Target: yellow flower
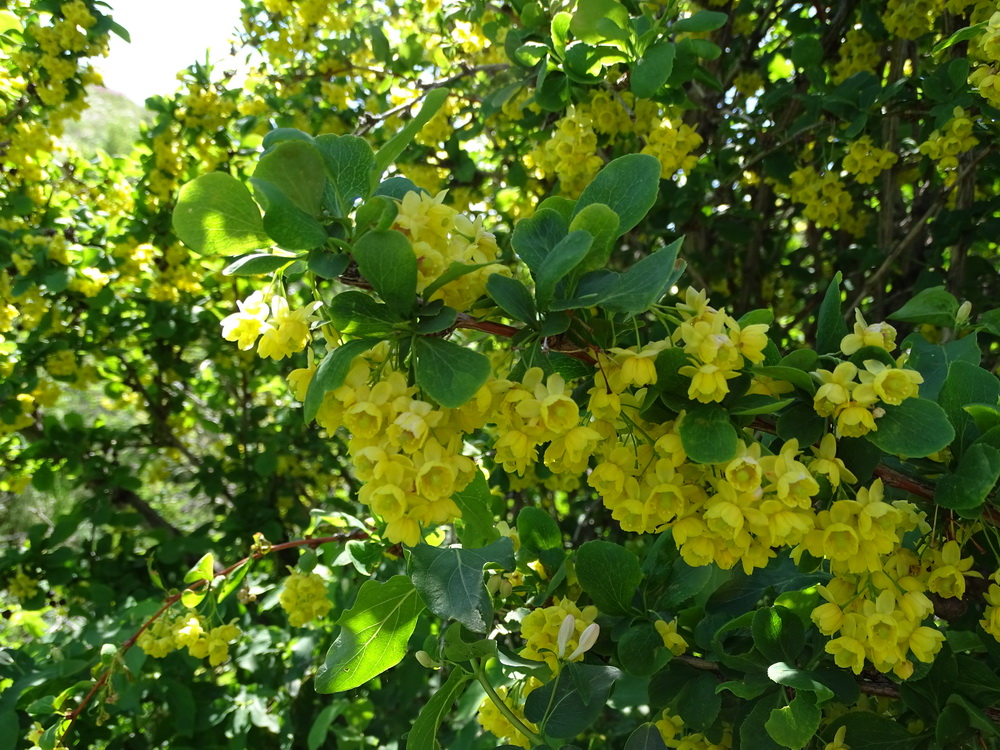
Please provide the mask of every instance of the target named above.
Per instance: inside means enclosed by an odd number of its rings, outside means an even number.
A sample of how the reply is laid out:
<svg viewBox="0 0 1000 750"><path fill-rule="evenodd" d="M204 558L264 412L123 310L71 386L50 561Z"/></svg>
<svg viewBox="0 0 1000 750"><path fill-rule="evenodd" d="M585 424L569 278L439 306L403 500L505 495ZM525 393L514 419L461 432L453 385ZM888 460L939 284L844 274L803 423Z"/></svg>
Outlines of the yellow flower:
<svg viewBox="0 0 1000 750"><path fill-rule="evenodd" d="M688 649L688 644L684 638L677 633L677 622L676 619L669 622L662 620L655 620L654 625L655 629L660 635L663 641L664 645L672 654L677 655L683 654Z"/></svg>
<svg viewBox="0 0 1000 750"><path fill-rule="evenodd" d="M872 411L856 402L850 401L838 414L836 431L839 436L852 437L860 437L870 432L878 430Z"/></svg>
<svg viewBox="0 0 1000 750"><path fill-rule="evenodd" d="M888 405L900 405L904 399L918 396L919 385L923 382L922 376L914 370L893 368L875 360L866 360L864 363L866 371L860 374L860 379L863 384L870 384L878 398Z"/></svg>
<svg viewBox="0 0 1000 750"><path fill-rule="evenodd" d="M237 342L240 349L245 351L251 349L258 338L267 326L265 322L270 313L262 292L256 291L245 300L236 302L240 312L229 315L221 321L223 339Z"/></svg>
<svg viewBox="0 0 1000 750"><path fill-rule="evenodd" d="M810 470L815 473L826 475L832 485L836 487L840 485L842 480L848 483L853 484L857 482L857 477L847 469L843 461L836 457L836 441L834 436L828 433L823 438L818 448L814 446L810 448L816 457L809 465Z"/></svg>
<svg viewBox="0 0 1000 750"><path fill-rule="evenodd" d="M689 366L679 368L679 373L692 378L688 391L688 397L703 403L720 402L729 392L727 380L738 377L739 373L734 371L724 370L713 364L703 364L697 367Z"/></svg>
<svg viewBox="0 0 1000 750"><path fill-rule="evenodd" d="M891 352L895 347L896 331L891 325L884 323L867 324L860 311L856 309L856 320L853 333L844 337L841 342L841 350L844 354L849 356L865 346L876 346Z"/></svg>
<svg viewBox="0 0 1000 750"><path fill-rule="evenodd" d="M830 416L850 401L852 391L856 385L853 381L858 372L857 367L848 361L837 366L833 371L821 370L812 373L821 383L814 397L814 409L819 416Z"/></svg>

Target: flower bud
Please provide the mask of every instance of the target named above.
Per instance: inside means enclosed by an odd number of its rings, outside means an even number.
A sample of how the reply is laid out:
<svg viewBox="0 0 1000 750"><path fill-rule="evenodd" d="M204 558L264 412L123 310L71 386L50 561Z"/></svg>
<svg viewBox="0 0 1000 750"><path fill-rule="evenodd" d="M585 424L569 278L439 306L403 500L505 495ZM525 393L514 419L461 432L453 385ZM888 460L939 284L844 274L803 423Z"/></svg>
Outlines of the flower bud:
<svg viewBox="0 0 1000 750"><path fill-rule="evenodd" d="M567 644L575 631L575 617L571 614L567 614L562 622L558 633L557 642L557 656L561 659L565 656Z"/></svg>
<svg viewBox="0 0 1000 750"><path fill-rule="evenodd" d="M578 646L568 658L569 661L572 661L592 648L598 639L600 632L600 626L596 623L591 623L583 632L580 637Z"/></svg>
<svg viewBox="0 0 1000 750"><path fill-rule="evenodd" d="M961 325L968 321L971 313L972 306L970 301L964 301L958 309L956 316L956 324Z"/></svg>
<svg viewBox="0 0 1000 750"><path fill-rule="evenodd" d="M486 585L488 592L491 596L496 595L500 588L501 578L498 574L491 574L487 580Z"/></svg>
<svg viewBox="0 0 1000 750"><path fill-rule="evenodd" d="M440 669L443 663L433 660L429 653L423 650L419 650L415 653L415 657L419 664L424 667L430 669Z"/></svg>

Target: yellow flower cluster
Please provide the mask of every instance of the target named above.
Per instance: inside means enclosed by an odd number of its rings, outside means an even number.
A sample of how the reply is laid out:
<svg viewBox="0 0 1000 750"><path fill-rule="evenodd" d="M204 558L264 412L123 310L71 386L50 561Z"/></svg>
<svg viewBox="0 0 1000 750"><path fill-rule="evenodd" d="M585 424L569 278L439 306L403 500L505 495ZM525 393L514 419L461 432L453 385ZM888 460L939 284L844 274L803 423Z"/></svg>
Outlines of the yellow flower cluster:
<svg viewBox="0 0 1000 750"><path fill-rule="evenodd" d="M821 228L841 228L856 236L863 234L869 220L868 216L857 211L843 182L833 171L821 175L811 166L800 168L792 173L789 191L792 200L805 205L803 214Z"/></svg>
<svg viewBox="0 0 1000 750"><path fill-rule="evenodd" d="M498 405L490 420L496 425L499 436L495 443L496 459L508 473L523 474L537 459L538 446L549 442L544 459L546 465L554 471L584 472L591 454L601 436L593 430L580 425L579 408L570 396L570 390L561 375L553 374L543 381L544 373L540 368L531 368L525 374L521 382L497 381Z"/></svg>
<svg viewBox="0 0 1000 750"><path fill-rule="evenodd" d="M680 750L727 750L733 746L732 730L728 727L724 728L722 739L717 743L713 743L702 733L686 731L683 719L678 715L671 713L669 709L664 709L655 724L666 746Z"/></svg>
<svg viewBox="0 0 1000 750"><path fill-rule="evenodd" d="M639 153L651 155L658 159L661 165L660 179L668 179L679 171L690 171L697 164L698 158L693 152L703 144L703 138L691 127L678 119L665 118L655 121L645 136L645 144Z"/></svg>
<svg viewBox="0 0 1000 750"><path fill-rule="evenodd" d="M978 57L979 63L970 74L969 80L972 85L976 86L980 94L992 107L1000 107L1000 10L996 10L989 18L985 29L975 45L970 45L970 57Z"/></svg>
<svg viewBox="0 0 1000 750"><path fill-rule="evenodd" d="M490 698L486 697L479 706L477 720L480 725L495 736L509 744L527 749L532 746L530 739L519 731L500 711ZM532 677L511 687L501 686L496 688L497 695L525 725L533 731L537 731L538 727L525 719L523 711L524 702L528 695L543 684L536 678Z"/></svg>
<svg viewBox="0 0 1000 750"><path fill-rule="evenodd" d="M189 612L175 618L161 617L141 633L136 643L145 653L156 658L162 658L172 652L186 647L190 655L196 658L208 658L210 666L217 666L229 659L229 646L241 636L240 628L231 622L206 629L207 622L204 617Z"/></svg>
<svg viewBox="0 0 1000 750"><path fill-rule="evenodd" d="M1000 641L1000 586L997 582L998 578L997 574L993 574L992 581L987 592L984 597L987 605L984 612L984 618L980 620L980 624L987 633L993 636L996 640Z"/></svg>
<svg viewBox="0 0 1000 750"><path fill-rule="evenodd" d="M898 545L903 533L917 527L926 534L929 528L922 513L917 513L911 504L899 501L887 505L881 499L881 488L877 481L867 495L859 494L864 506L858 517L849 520L842 515L839 529L830 534L843 536L834 544L843 558L845 535L846 525L866 537L881 536L879 546L891 550L887 553L872 553L864 563L854 557L855 566L864 565L864 570L846 572L843 559L836 566L841 571L829 584L818 588L826 602L812 611L812 619L824 635L835 636L825 647L839 666L860 673L867 658L882 673L891 671L904 680L914 672L910 656L921 662L930 663L943 644L944 636L938 629L922 624L935 611L927 591L946 598L959 598L964 594L966 577L979 575L969 570L973 558L962 559L959 544L953 540L946 542L940 550L928 548L922 557Z"/></svg>
<svg viewBox="0 0 1000 750"><path fill-rule="evenodd" d="M859 437L878 429L875 420L885 412L876 405L881 402L895 407L908 398L916 397L923 379L918 372L900 367L890 367L876 360L865 360L863 372L850 362L840 363L833 371L819 370L812 373L821 384L814 397L814 409L819 416L834 417L837 421L836 429L838 436Z"/></svg>
<svg viewBox="0 0 1000 750"><path fill-rule="evenodd" d="M641 153L653 155L661 162L661 177L668 178L680 170L690 171L698 162L693 152L703 143L702 137L678 117L673 117L659 105L647 99L636 99L629 91L618 94L599 89L586 101L568 108L567 113L556 125L555 136L529 153L528 163L536 168L538 179L555 176L559 179L562 194L576 198L604 164L598 153L598 135L606 136L611 140L633 134L642 140Z"/></svg>
<svg viewBox="0 0 1000 750"><path fill-rule="evenodd" d="M449 98L441 108L423 127L415 137L415 141L422 145L435 148L447 141L455 130L451 120L459 113L458 103L453 98Z"/></svg>
<svg viewBox="0 0 1000 750"><path fill-rule="evenodd" d="M23 602L34 596L38 590L38 581L25 573L19 566L11 579L7 582L6 586L8 593L16 599Z"/></svg>
<svg viewBox="0 0 1000 750"><path fill-rule="evenodd" d="M919 152L938 162L938 166L943 170L955 170L958 166L958 156L970 150L979 143L978 139L972 134L973 122L966 114L963 108L957 106L953 112L953 116L942 129L933 131L926 141L920 144Z"/></svg>
<svg viewBox="0 0 1000 750"><path fill-rule="evenodd" d="M859 184L871 184L877 175L897 162L899 156L887 150L875 147L870 136L863 136L851 144L843 160L843 166L844 170L854 175Z"/></svg>
<svg viewBox="0 0 1000 750"><path fill-rule="evenodd" d="M689 398L705 403L720 402L730 392L727 381L736 377L748 361L759 365L764 359L763 351L767 344L767 324L755 324L741 328L736 320L724 313L708 306L704 292L700 295L689 289L686 294L688 309L679 310L685 319L672 336L676 344L681 345L691 364L680 369L679 373L692 379L688 392Z"/></svg>
<svg viewBox="0 0 1000 750"><path fill-rule="evenodd" d="M764 88L765 83L763 78L759 72L755 71L746 71L738 74L733 80L733 85L736 89L738 93L745 97L753 96L759 91Z"/></svg>
<svg viewBox="0 0 1000 750"><path fill-rule="evenodd" d="M936 0L888 0L886 10L882 15L882 20L889 33L895 36L911 40L917 39L932 30L935 22L941 15L939 4Z"/></svg>
<svg viewBox="0 0 1000 750"><path fill-rule="evenodd" d="M82 109L83 87L70 89L77 76L82 84L101 84L101 78L90 65L80 65L83 58L108 54L108 34L91 35L89 31L97 24L97 19L82 0L72 0L61 5L50 26L34 26L31 31L40 52L27 49L20 50L14 57L15 62L32 85L39 99L50 111L50 115L56 123L77 114ZM57 135L61 129L57 126Z"/></svg>
<svg viewBox="0 0 1000 750"><path fill-rule="evenodd" d="M604 163L598 153L597 135L589 116L571 105L564 116L556 123L553 136L543 144L537 147L528 155L527 163L534 166L540 173L539 178L553 175L558 178L562 194L572 198L577 197L592 180Z"/></svg>
<svg viewBox="0 0 1000 750"><path fill-rule="evenodd" d="M876 67L880 61L879 51L873 39L867 32L860 28L855 28L848 31L839 51L839 59L832 70L832 79L835 84L839 84L856 74L863 71L875 73Z"/></svg>
<svg viewBox="0 0 1000 750"><path fill-rule="evenodd" d="M237 302L240 311L224 318L222 322L222 335L226 340L238 342L239 349L250 350L256 344L259 357L280 360L302 350L311 339L310 325L317 319L313 313L323 304L317 301L292 311L284 296L272 295L269 307L262 292L256 291L245 300Z"/></svg>
<svg viewBox="0 0 1000 750"><path fill-rule="evenodd" d="M215 88L211 87L207 88L198 84L192 84L186 93L178 99L179 107L175 114L175 118L181 125L194 131L213 133L225 127L236 110L236 103L230 98L225 97Z"/></svg>
<svg viewBox="0 0 1000 750"><path fill-rule="evenodd" d="M574 618L573 629L565 643L565 654L572 654L579 644L581 635L596 619L598 612L597 608L591 605L580 609L571 599L565 598L555 602L552 606L537 608L525 615L521 622L521 636L526 643L519 653L523 658L546 662L554 674L559 670L558 642L561 628L568 614ZM582 660L585 654L581 653L574 660Z"/></svg>
<svg viewBox="0 0 1000 750"><path fill-rule="evenodd" d="M419 544L423 528L451 522L462 515L451 496L466 487L475 475L475 463L462 453L464 434L483 427L492 408L494 397L488 384L468 403L457 409L438 407L417 397L417 388L408 384L402 373L389 370L384 360L387 349L382 345L365 356L355 358L343 386L327 393L316 417L317 423L332 433L342 424L352 434L348 446L357 477L364 483L358 498L387 523L386 536L392 543ZM377 382L371 383L374 371L379 373Z"/></svg>
<svg viewBox="0 0 1000 750"><path fill-rule="evenodd" d="M484 266L441 287L429 299L439 299L459 311L465 311L485 292L487 279L494 273L510 274L508 267L495 263L500 251L494 235L483 228L481 216L474 220L443 203L447 192L443 191L432 197L424 192L407 192L399 203L399 210L393 226L408 237L417 257L418 265L417 293L421 293L454 263Z"/></svg>
<svg viewBox="0 0 1000 750"><path fill-rule="evenodd" d="M332 606L327 594L326 584L321 576L315 573L306 574L302 573L294 573L285 580L283 589L279 599L280 606L285 610L289 617L289 622L292 626L300 627L313 620L325 616Z"/></svg>

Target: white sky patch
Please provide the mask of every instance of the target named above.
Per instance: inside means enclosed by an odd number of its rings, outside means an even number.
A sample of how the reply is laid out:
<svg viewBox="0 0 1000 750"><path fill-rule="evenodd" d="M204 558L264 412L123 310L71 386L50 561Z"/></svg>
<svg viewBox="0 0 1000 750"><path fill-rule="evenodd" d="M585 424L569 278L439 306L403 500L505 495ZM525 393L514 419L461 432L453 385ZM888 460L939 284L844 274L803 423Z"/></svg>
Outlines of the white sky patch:
<svg viewBox="0 0 1000 750"><path fill-rule="evenodd" d="M131 44L112 34L109 57L92 59L93 64L102 73L106 88L125 95L140 105L150 96L172 94L178 88L177 73L196 61L204 62L206 49L210 49L209 62L221 64L221 69L233 69L239 67L230 54L229 38L240 23L241 0L171 0L167 4L149 0L109 0L114 20L129 31Z"/></svg>

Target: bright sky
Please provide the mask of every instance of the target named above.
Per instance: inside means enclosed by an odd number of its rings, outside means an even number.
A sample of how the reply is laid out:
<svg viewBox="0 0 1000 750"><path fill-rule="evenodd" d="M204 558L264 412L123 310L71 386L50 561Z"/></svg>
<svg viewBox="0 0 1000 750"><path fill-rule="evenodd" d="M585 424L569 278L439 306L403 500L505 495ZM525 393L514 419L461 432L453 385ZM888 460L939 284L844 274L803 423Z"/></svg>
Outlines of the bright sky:
<svg viewBox="0 0 1000 750"><path fill-rule="evenodd" d="M206 49L211 48L210 62L219 62L228 58L230 49L227 40L233 28L239 24L241 0L171 0L164 2L149 0L108 0L113 18L131 34L131 45L114 35L111 36L109 57L92 60L103 76L107 88L125 95L141 105L148 96L173 93L178 86L176 73L196 61L203 61Z"/></svg>

